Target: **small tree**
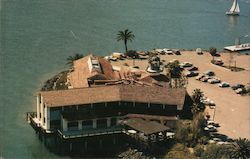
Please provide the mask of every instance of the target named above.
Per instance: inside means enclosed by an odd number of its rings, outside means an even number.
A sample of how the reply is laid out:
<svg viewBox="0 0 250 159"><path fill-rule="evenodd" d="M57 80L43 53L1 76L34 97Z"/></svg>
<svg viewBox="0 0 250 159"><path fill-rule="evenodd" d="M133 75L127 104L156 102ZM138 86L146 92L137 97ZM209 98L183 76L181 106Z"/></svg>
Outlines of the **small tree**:
<svg viewBox="0 0 250 159"><path fill-rule="evenodd" d="M206 150L205 150L199 154L200 156L200 158L205 159L230 159L229 155L228 155L230 151L229 150L227 145L220 145L210 144L212 145L208 145L206 148Z"/></svg>
<svg viewBox="0 0 250 159"><path fill-rule="evenodd" d="M179 121L178 120L177 125L175 136L175 139L179 142L184 144L185 145L190 145L190 143L192 140L192 136L190 134L191 129L190 124L191 123L187 123L183 121Z"/></svg>
<svg viewBox="0 0 250 159"><path fill-rule="evenodd" d="M210 53L213 59L214 62L214 56L216 56L217 50L215 47L210 47L209 49L209 53Z"/></svg>
<svg viewBox="0 0 250 159"><path fill-rule="evenodd" d="M192 108L191 108L193 115L195 115L199 113L199 112L203 112L205 109L205 105L202 101L201 103L201 100L204 95L203 92L199 89L195 89L193 92L192 98L193 102Z"/></svg>
<svg viewBox="0 0 250 159"><path fill-rule="evenodd" d="M193 135L193 140L196 144L200 138L204 136L204 132L203 130L205 126L206 121L204 117L204 113L200 112L197 114L196 115L192 121L191 126L191 132Z"/></svg>

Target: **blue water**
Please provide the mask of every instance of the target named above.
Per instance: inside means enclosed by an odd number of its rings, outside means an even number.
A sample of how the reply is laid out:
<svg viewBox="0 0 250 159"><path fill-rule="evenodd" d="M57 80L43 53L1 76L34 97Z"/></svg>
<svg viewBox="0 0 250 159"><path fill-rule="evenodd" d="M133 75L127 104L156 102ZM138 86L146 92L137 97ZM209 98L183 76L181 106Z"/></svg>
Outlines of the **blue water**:
<svg viewBox="0 0 250 159"><path fill-rule="evenodd" d="M106 55L113 51L124 52L124 47L122 42L117 42L115 38L118 30L128 29L132 30L135 35L135 40L127 45L131 49L142 50L146 50L154 48L183 48L190 49L198 47L207 49L211 46L217 47L220 51L226 45L234 44L235 38L241 37L250 34L250 0L239 0L241 11L240 17L229 17L224 14L232 6L232 1L224 0L136 0L41 0L0 0L1 7L0 14L0 41L0 125L0 157L9 158L58 158L52 154L40 143L33 130L25 121L25 112L35 110L35 94L39 89L44 81L61 70L67 68L65 59L69 56L78 53L87 53L91 52L100 55ZM250 42L249 38L240 38L244 42Z"/></svg>

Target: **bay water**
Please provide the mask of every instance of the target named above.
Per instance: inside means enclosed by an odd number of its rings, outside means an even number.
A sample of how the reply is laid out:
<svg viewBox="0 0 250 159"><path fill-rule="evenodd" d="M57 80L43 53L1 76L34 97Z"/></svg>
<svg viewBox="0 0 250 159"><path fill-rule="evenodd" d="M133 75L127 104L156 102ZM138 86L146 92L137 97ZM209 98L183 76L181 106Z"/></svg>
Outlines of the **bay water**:
<svg viewBox="0 0 250 159"><path fill-rule="evenodd" d="M135 34L135 38L133 42L128 44L129 49L144 50L149 50L155 48L180 48L191 49L199 47L206 49L212 46L222 50L224 46L234 44L235 38L240 38L242 42L250 42L250 0L239 0L241 15L238 17L229 17L224 14L229 10L232 4L232 0L52 0L0 0L0 94L0 157L7 158L60 158L47 150L36 136L34 130L26 123L25 116L27 111L35 111L36 107L36 99L35 95L42 85L44 81L62 70L67 69L66 62L66 58L77 53L93 53L99 55L107 55L114 51L121 52L125 51L123 43L116 41L116 35L119 30L129 29Z"/></svg>

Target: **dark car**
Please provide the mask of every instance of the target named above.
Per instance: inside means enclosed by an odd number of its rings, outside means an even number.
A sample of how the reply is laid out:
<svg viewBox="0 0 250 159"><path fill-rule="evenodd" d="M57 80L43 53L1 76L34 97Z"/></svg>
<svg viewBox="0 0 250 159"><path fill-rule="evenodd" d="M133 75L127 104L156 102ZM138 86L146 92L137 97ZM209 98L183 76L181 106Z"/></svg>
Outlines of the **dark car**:
<svg viewBox="0 0 250 159"><path fill-rule="evenodd" d="M215 75L216 74L212 71L209 70L203 73L206 75L211 76Z"/></svg>
<svg viewBox="0 0 250 159"><path fill-rule="evenodd" d="M244 88L246 86L242 84L236 84L230 87L234 90L236 90L240 88Z"/></svg>
<svg viewBox="0 0 250 159"><path fill-rule="evenodd" d="M193 77L199 75L199 73L197 72L191 71L187 73L186 76L189 77Z"/></svg>
<svg viewBox="0 0 250 159"><path fill-rule="evenodd" d="M197 71L198 69L198 67L194 67L196 66L186 69L189 71Z"/></svg>
<svg viewBox="0 0 250 159"><path fill-rule="evenodd" d="M179 50L173 50L173 53L176 55L181 55L181 54Z"/></svg>
<svg viewBox="0 0 250 159"><path fill-rule="evenodd" d="M213 56L218 57L222 56L218 53L217 53Z"/></svg>

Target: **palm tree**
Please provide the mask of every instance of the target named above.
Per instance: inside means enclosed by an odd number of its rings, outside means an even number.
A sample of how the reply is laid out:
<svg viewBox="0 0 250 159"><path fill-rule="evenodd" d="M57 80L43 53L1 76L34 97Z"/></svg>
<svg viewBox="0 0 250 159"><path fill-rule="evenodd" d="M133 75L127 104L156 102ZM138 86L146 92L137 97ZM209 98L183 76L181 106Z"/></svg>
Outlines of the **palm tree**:
<svg viewBox="0 0 250 159"><path fill-rule="evenodd" d="M127 46L127 42L129 41L133 42L132 41L134 38L135 37L133 33L127 29L123 30L125 31L119 31L117 35L117 41L123 40L125 45L125 51L127 52L128 51Z"/></svg>
<svg viewBox="0 0 250 159"><path fill-rule="evenodd" d="M231 150L230 154L230 158L235 159L249 159L250 157L250 141L248 139L244 138L243 139L241 138L237 139L236 139L234 144L232 146L230 150Z"/></svg>
<svg viewBox="0 0 250 159"><path fill-rule="evenodd" d="M66 64L72 66L73 66L73 61L77 60L83 57L83 55L81 54L77 54L79 53L75 54L74 56L69 56L67 59L66 58L67 62Z"/></svg>
<svg viewBox="0 0 250 159"><path fill-rule="evenodd" d="M201 102L202 97L204 96L203 92L199 89L195 89L193 92L192 99L193 100L192 111L193 115L195 115L199 113L199 112L203 112L205 110L205 106L203 102Z"/></svg>
<svg viewBox="0 0 250 159"><path fill-rule="evenodd" d="M175 87L179 87L177 86L178 84L180 88L181 83L183 83L183 79L185 82L185 79L183 78L182 71L179 65L179 61L177 59L176 61L168 63L165 67L168 69L168 73L167 73L170 79L170 87L172 87L172 81L173 79L175 83Z"/></svg>

